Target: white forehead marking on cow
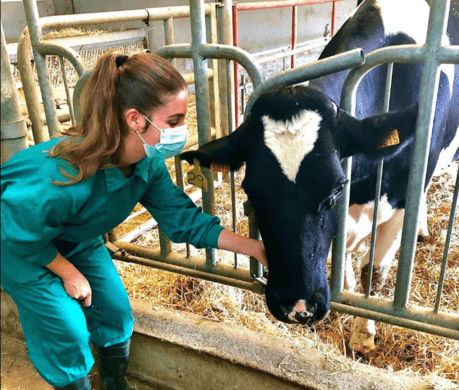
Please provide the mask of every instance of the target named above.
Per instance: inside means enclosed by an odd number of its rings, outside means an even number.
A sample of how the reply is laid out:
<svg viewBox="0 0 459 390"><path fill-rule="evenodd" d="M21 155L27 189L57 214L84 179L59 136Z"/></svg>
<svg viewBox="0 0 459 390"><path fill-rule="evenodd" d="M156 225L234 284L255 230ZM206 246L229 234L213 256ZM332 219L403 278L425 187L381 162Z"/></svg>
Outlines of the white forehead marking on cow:
<svg viewBox="0 0 459 390"><path fill-rule="evenodd" d="M279 162L284 173L290 181L294 182L302 161L307 154L312 150L317 139L322 118L316 111L303 110L290 120L286 121L277 121L272 119L268 116L263 116L262 121L265 129L264 134L265 143L270 149L276 157Z"/></svg>
<svg viewBox="0 0 459 390"><path fill-rule="evenodd" d="M385 35L394 35L398 33L404 33L415 40L417 44L425 44L426 38L429 15L429 6L425 1L413 0L375 0L375 5L380 9L380 13L384 27Z"/></svg>

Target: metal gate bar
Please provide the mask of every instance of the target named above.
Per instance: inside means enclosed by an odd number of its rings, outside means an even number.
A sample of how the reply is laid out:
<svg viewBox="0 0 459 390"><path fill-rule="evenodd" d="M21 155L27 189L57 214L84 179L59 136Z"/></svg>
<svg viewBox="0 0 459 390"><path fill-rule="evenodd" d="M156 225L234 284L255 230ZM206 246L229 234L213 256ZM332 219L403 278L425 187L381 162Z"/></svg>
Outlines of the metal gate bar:
<svg viewBox="0 0 459 390"><path fill-rule="evenodd" d="M446 30L450 0L432 0L426 46L408 45L381 49L371 53L366 58L365 65L351 71L344 85L342 97L342 107L352 115L355 115L355 105L358 83L368 71L381 64L393 62L424 62L419 102L419 114L417 124L414 151L409 177L405 217L402 235L401 250L394 299L392 303L374 299L357 294L343 291L345 259L346 222L350 185L346 188L346 199L341 203L340 226L333 248L332 287L332 300L339 311L396 324L404 323L404 326L459 340L459 315L450 313L439 313L437 305L433 310L414 306L408 309L408 301L418 228L418 211L425 180L426 169L439 79L439 67L440 63L459 64L459 46L441 47L441 39ZM453 203L449 227L451 232L456 207ZM442 268L445 268L448 246L447 244ZM350 158L345 164L350 174ZM457 202L458 185L456 186L454 198ZM413 325L410 321L417 321L418 325ZM441 287L439 283L439 293L441 296Z"/></svg>
<svg viewBox="0 0 459 390"><path fill-rule="evenodd" d="M336 2L341 0L277 0L279 1L240 3L234 2L232 11L233 19L233 46L238 47L239 43L238 35L239 25L239 11L244 11L268 9L274 9L292 7L292 22L291 45L291 50L284 53L279 58L291 56L291 68L294 69L295 55L301 53L304 49L295 51L297 30L297 6L310 5L332 2L331 29L331 35L333 38L336 21ZM234 65L234 78L235 82L234 89L235 113L235 126L239 127L239 89L238 76L239 74L237 62ZM326 43L322 42L319 46L323 46ZM305 50L309 50L308 46Z"/></svg>

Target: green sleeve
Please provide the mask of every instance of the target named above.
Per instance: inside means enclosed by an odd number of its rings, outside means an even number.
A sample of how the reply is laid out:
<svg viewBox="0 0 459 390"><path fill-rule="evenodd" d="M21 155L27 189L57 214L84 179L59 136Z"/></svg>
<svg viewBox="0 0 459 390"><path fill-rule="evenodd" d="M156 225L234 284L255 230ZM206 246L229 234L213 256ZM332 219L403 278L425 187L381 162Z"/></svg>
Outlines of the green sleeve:
<svg viewBox="0 0 459 390"><path fill-rule="evenodd" d="M154 174L150 178L149 185L140 202L152 215L157 221L159 226L169 238L171 240L176 243L187 242L198 248L218 248L218 237L223 229L218 218L214 217L202 212L202 208L196 206L188 196L181 189L174 185L172 181L165 165L162 161L161 163L156 165Z"/></svg>
<svg viewBox="0 0 459 390"><path fill-rule="evenodd" d="M57 255L57 251L52 242L61 232L64 221L68 221L72 206L72 200L62 192L62 187L55 186L49 182L49 170L43 165L37 167L38 164L27 164L30 160L25 159L22 162L19 158L2 166L1 228L2 244L6 246L3 252L11 261L18 259L40 264L44 266L50 263Z"/></svg>

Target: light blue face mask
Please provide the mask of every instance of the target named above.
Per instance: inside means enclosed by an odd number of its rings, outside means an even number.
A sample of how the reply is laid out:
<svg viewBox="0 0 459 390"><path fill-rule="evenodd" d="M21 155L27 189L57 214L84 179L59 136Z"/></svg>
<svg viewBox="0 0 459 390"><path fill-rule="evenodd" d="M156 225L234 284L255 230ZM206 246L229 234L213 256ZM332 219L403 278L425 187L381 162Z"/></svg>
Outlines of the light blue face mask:
<svg viewBox="0 0 459 390"><path fill-rule="evenodd" d="M136 132L142 141L147 156L152 158L156 157L164 160L164 159L175 156L180 153L185 145L187 139L188 133L186 124L176 127L164 129L159 128L151 122L146 116L143 117L153 126L160 131L160 142L153 146L147 143L137 131Z"/></svg>

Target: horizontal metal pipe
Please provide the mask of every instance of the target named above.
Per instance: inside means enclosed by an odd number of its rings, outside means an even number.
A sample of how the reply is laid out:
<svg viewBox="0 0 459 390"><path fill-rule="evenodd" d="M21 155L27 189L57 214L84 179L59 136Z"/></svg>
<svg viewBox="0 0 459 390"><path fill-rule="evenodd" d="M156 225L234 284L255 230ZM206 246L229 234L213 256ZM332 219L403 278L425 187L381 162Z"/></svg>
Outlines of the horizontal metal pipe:
<svg viewBox="0 0 459 390"><path fill-rule="evenodd" d="M341 99L342 105L345 110L352 115L354 115L352 105L355 105L358 86L361 80L369 71L377 66L387 63L397 63L420 62L422 61L424 53L424 47L420 45L402 45L395 47L388 47L376 50L366 55L365 56L365 63L358 67L350 71L345 81L342 92ZM349 107L347 107L347 102L349 102Z"/></svg>
<svg viewBox="0 0 459 390"><path fill-rule="evenodd" d="M166 7L150 8L134 10L127 10L110 12L90 13L71 15L63 15L43 17L39 19L39 23L42 30L51 29L59 29L67 27L83 26L88 25L107 23L138 21L157 21L167 19L171 17L176 18L184 18L190 16L190 11L188 6L179 6L175 7ZM209 4L205 6L205 15L210 14L213 5Z"/></svg>
<svg viewBox="0 0 459 390"><path fill-rule="evenodd" d="M199 55L205 58L221 59L232 60L242 65L246 70L255 86L259 85L262 81L261 70L260 66L256 62L252 55L244 50L230 45L214 44L201 44L195 51L197 50ZM161 48L155 53L161 56L168 58L176 57L177 58L192 58L195 53L190 44L176 44Z"/></svg>
<svg viewBox="0 0 459 390"><path fill-rule="evenodd" d="M455 45L455 46L442 47L438 49L437 56L437 60L441 63L459 64L459 45Z"/></svg>
<svg viewBox="0 0 459 390"><path fill-rule="evenodd" d="M234 287L243 289L257 293L262 293L264 286L258 281L247 282L219 275L201 271L190 268L173 265L153 260L130 255L124 255L118 252L111 254L113 259L129 263L133 263L158 269L183 275L197 278Z"/></svg>
<svg viewBox="0 0 459 390"><path fill-rule="evenodd" d="M264 83L254 90L248 102L245 114L247 116L256 99L264 93L274 88L284 86L291 85L351 68L363 64L365 61L364 52L360 49L356 49L351 51L324 59L289 70L280 73L263 82Z"/></svg>
<svg viewBox="0 0 459 390"><path fill-rule="evenodd" d="M294 49L295 50L290 50L270 56L264 57L258 60L257 59L258 64L263 64L281 59L287 57L294 55L301 54L308 51L323 47L330 41L326 39L322 39L321 41L313 44Z"/></svg>
<svg viewBox="0 0 459 390"><path fill-rule="evenodd" d="M252 55L246 51L237 47L231 45L213 44L204 44L201 48L201 53L204 58L211 58L231 60L238 63L245 68L255 87L259 85L262 81L262 75L261 67L256 62Z"/></svg>
<svg viewBox="0 0 459 390"><path fill-rule="evenodd" d="M393 325L411 329L416 331L420 331L439 336L459 340L459 331L450 329L439 326L422 323L388 314L377 313L360 308L343 304L332 302L331 305L331 309L341 313L362 317L386 323Z"/></svg>
<svg viewBox="0 0 459 390"><path fill-rule="evenodd" d="M166 257L161 257L160 251L155 249L134 244L119 241L115 241L113 244L120 249L123 249L132 255L173 265L186 268L193 269L198 271L207 272L218 275L251 283L253 279L251 277L248 270L239 269L235 269L231 266L227 266L222 264L217 264L210 268L207 267L205 259L196 257L187 257L173 252Z"/></svg>
<svg viewBox="0 0 459 390"><path fill-rule="evenodd" d="M432 326L448 328L448 337L459 340L459 315L451 313L436 313L431 309L416 306L412 306L407 308L395 308L392 302L370 297L366 299L365 295L344 291L332 299L337 304L341 304L339 311L345 306L346 311L356 315L361 316L356 310L362 310L364 313L363 317L370 318L387 322L384 318L395 317L409 321L419 323L419 326Z"/></svg>
<svg viewBox="0 0 459 390"><path fill-rule="evenodd" d="M237 10L240 11L266 9L280 8L296 6L317 4L322 3L328 3L336 1L343 1L341 0L306 0L300 1L288 0L283 1L269 1L253 3L240 3L236 4Z"/></svg>

